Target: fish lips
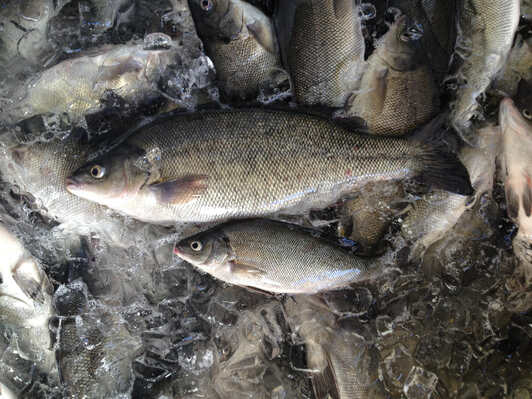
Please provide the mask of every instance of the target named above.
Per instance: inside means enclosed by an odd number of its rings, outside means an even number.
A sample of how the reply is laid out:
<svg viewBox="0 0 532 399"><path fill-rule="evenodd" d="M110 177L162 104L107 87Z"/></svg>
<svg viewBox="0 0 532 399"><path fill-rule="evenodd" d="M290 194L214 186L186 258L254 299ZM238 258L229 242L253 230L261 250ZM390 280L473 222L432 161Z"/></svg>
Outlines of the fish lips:
<svg viewBox="0 0 532 399"><path fill-rule="evenodd" d="M79 192L83 185L82 183L73 176L66 178L65 182L65 186L67 191L73 194L76 194L76 192Z"/></svg>

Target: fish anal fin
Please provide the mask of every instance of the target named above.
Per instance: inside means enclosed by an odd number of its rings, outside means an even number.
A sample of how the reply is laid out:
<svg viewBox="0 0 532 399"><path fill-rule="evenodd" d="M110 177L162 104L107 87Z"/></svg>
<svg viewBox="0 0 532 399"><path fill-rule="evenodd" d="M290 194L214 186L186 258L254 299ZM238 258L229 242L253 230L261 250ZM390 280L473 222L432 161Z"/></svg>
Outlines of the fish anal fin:
<svg viewBox="0 0 532 399"><path fill-rule="evenodd" d="M263 23L257 22L259 21L255 21L247 25L248 30L262 47L266 50L272 54L277 54L277 44L275 40L275 35L272 29L269 29L268 26Z"/></svg>
<svg viewBox="0 0 532 399"><path fill-rule="evenodd" d="M203 175L187 175L180 178L155 184L150 184L149 189L156 195L158 202L165 204L185 204L200 196L204 193L208 186L207 181L209 176Z"/></svg>

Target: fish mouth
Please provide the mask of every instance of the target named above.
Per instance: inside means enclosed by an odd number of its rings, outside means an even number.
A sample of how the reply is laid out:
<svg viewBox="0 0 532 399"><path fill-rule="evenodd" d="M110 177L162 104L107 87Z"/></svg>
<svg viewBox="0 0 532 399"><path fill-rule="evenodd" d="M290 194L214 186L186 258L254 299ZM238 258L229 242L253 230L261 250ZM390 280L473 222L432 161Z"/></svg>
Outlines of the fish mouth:
<svg viewBox="0 0 532 399"><path fill-rule="evenodd" d="M175 245L173 251L174 255L181 257L182 253L179 249L177 245Z"/></svg>
<svg viewBox="0 0 532 399"><path fill-rule="evenodd" d="M69 177L65 179L66 190L72 193L75 191L78 191L81 187L81 182L80 182L74 177Z"/></svg>

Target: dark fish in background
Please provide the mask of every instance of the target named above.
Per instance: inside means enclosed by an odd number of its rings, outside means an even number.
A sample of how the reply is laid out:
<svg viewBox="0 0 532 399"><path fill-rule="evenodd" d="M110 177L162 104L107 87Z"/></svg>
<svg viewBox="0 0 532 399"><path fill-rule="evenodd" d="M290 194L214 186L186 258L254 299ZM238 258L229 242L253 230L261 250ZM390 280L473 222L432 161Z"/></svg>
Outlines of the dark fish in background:
<svg viewBox="0 0 532 399"><path fill-rule="evenodd" d="M102 100L107 93L112 92L134 106L160 96L159 81L169 66L179 61L179 49L167 35L157 33L146 36L142 44L107 46L89 51L85 54L62 62L44 71L19 88L14 95L13 104L5 110L4 116L13 123L40 114L51 113L68 115L72 123L80 123L84 115L99 110L102 106Z"/></svg>
<svg viewBox="0 0 532 399"><path fill-rule="evenodd" d="M311 370L310 377L313 386L314 394L317 399L335 398L340 399L364 399L369 398L382 399L386 397L382 384L379 380L379 354L374 345L355 332L341 327L337 325L334 315L327 310L312 304L312 299L300 296L286 300L285 309L291 328L302 340L305 345L307 369Z"/></svg>
<svg viewBox="0 0 532 399"><path fill-rule="evenodd" d="M443 117L425 126L426 139L412 137L408 139L362 135L322 118L310 114L256 109L242 109L227 111L210 111L194 114L176 115L138 130L110 152L82 167L67 180L67 188L71 193L106 206L144 221L163 224L171 224L177 222L207 222L267 215L282 211L294 214L325 207L368 182L406 179L421 176L427 183L448 190L468 194L471 190L467 172L455 157L442 147L441 139L427 138L438 134Z"/></svg>
<svg viewBox="0 0 532 399"><path fill-rule="evenodd" d="M347 103L345 113L349 117L357 117L362 119L367 127L369 132L374 134L401 135L428 122L439 109L439 94L430 68L426 63L426 57L420 43L420 37L423 33L415 28L405 15L401 15L381 39L376 49L368 60L368 64L361 81L360 87L350 98Z"/></svg>
<svg viewBox="0 0 532 399"><path fill-rule="evenodd" d="M519 230L513 241L514 251L521 263L527 282L532 281L532 150L532 105L531 86L522 81L519 88L522 94L515 104L509 97L502 100L500 105L499 120L502 131L503 155L502 170L506 194L507 210L509 216L518 226Z"/></svg>
<svg viewBox="0 0 532 399"><path fill-rule="evenodd" d="M226 224L184 240L175 245L174 253L201 270L221 280L232 284L260 289L267 292L292 294L301 293L307 294L344 287L352 283L366 280L379 273L377 262L357 256L331 242L319 238L293 225L261 219Z"/></svg>
<svg viewBox="0 0 532 399"><path fill-rule="evenodd" d="M456 224L465 212L478 204L482 196L486 195L491 196L496 165L495 159L498 155L501 141L501 133L498 127L491 126L479 130L477 134L478 138L478 147L474 148L467 146L461 149L459 156L468 170L475 193L474 197L470 197L440 190L433 190L413 204L412 208L404 218L401 229L402 235L413 244L409 255L413 259L420 260L425 250L448 233Z"/></svg>
<svg viewBox="0 0 532 399"><path fill-rule="evenodd" d="M349 94L356 88L362 69L365 46L361 28L361 19L358 5L352 0L297 0L293 1L280 1L276 11L276 25L284 63L289 68L296 100L299 104L338 107L343 106Z"/></svg>
<svg viewBox="0 0 532 399"><path fill-rule="evenodd" d="M268 86L277 73L282 73L281 60L276 36L272 22L262 11L247 2L239 0L189 0L190 8L192 12L198 32L204 44L207 54L213 61L216 71L218 81L223 93L232 98L252 98L257 96L261 87Z"/></svg>
<svg viewBox="0 0 532 399"><path fill-rule="evenodd" d="M451 122L464 141L470 144L474 144L476 140L471 124L471 119L480 113L478 99L486 90L494 78L503 68L510 52L520 17L520 0L461 0L458 10L458 21L459 33L455 49L456 54L463 58L463 63L457 73L458 85L456 100L452 106Z"/></svg>

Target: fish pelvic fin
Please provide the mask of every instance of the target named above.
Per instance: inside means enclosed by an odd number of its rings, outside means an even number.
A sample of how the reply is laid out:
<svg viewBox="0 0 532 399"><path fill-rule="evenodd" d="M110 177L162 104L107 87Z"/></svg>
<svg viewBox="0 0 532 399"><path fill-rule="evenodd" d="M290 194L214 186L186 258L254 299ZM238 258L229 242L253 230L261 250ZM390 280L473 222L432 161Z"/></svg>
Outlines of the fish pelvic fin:
<svg viewBox="0 0 532 399"><path fill-rule="evenodd" d="M148 186L149 190L153 192L160 203L165 204L184 204L189 202L202 195L208 187L208 176L204 175L189 175L169 181L159 183Z"/></svg>
<svg viewBox="0 0 532 399"><path fill-rule="evenodd" d="M462 195L470 195L474 192L468 171L456 155L449 147L445 139L450 136L450 130L444 126L448 115L444 113L430 122L418 132L411 136L410 140L414 140L420 149L417 155L419 161L422 166L422 170L419 176L423 182L433 187Z"/></svg>

